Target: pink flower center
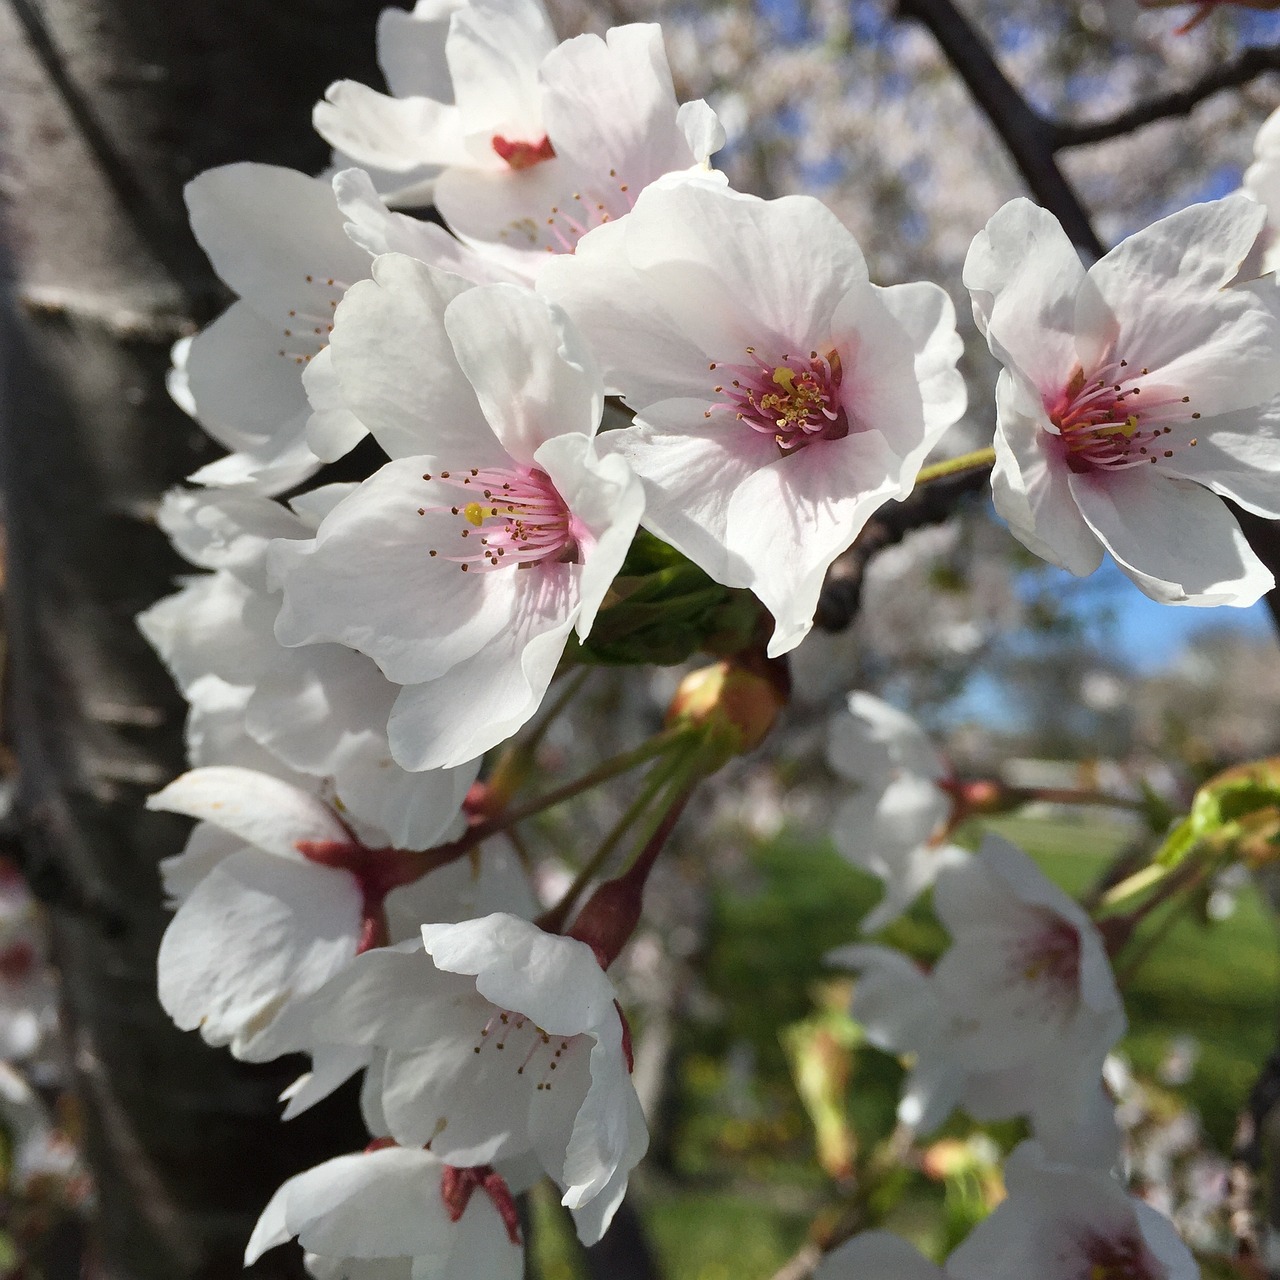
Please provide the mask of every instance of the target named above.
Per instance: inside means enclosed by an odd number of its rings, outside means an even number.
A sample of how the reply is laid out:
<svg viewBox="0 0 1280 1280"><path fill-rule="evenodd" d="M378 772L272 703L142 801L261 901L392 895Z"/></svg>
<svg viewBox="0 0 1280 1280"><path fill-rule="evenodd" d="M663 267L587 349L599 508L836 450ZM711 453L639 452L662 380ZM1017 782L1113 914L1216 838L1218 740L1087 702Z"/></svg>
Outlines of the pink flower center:
<svg viewBox="0 0 1280 1280"><path fill-rule="evenodd" d="M525 568L544 562L577 563L581 554L575 520L547 474L535 466L510 469L494 468L424 474L423 480L435 480L465 490L465 498L456 505L418 508L418 515L446 513L457 518L457 537L466 541L457 554L445 555L433 547L428 554L458 564L462 571L488 571L517 566ZM478 549L468 554L467 545L473 545Z"/></svg>
<svg viewBox="0 0 1280 1280"><path fill-rule="evenodd" d="M783 354L780 360L764 360L754 347L747 347L748 364L710 363L709 369L728 379L713 388L716 394L725 397L712 403L703 416L710 419L715 412L727 412L755 431L772 436L784 455L817 440L841 439L849 433L849 423L839 395L843 373L839 354L833 349L822 355L815 350L805 359Z"/></svg>
<svg viewBox="0 0 1280 1280"><path fill-rule="evenodd" d="M299 290L297 305L289 310L283 334L287 342L277 353L279 357L291 360L298 365L305 365L327 346L333 327L333 314L350 284L332 277L309 274L304 277L304 287Z"/></svg>
<svg viewBox="0 0 1280 1280"><path fill-rule="evenodd" d="M1078 1273L1078 1280L1166 1280L1168 1271L1152 1254L1140 1237L1134 1234L1117 1237L1105 1237L1088 1234L1080 1243L1080 1254L1083 1265Z"/></svg>
<svg viewBox="0 0 1280 1280"><path fill-rule="evenodd" d="M494 151L512 170L521 171L555 157L555 152L549 138L545 135L537 142L510 140L500 135L494 135L490 143Z"/></svg>
<svg viewBox="0 0 1280 1280"><path fill-rule="evenodd" d="M1073 1006L1078 998L1080 977L1080 939L1078 931L1066 919L1047 909L1037 908L1033 910L1037 920L1036 927L1021 939L1009 958L1015 980L1035 984L1047 989L1046 994L1056 1002Z"/></svg>
<svg viewBox="0 0 1280 1280"><path fill-rule="evenodd" d="M1045 411L1060 433L1068 466L1076 472L1124 469L1172 458L1180 447L1194 447L1198 441L1173 432L1202 416L1187 409L1191 398L1158 386L1143 386L1142 379L1150 375L1145 367L1135 374L1127 361L1121 359L1102 366L1087 377L1080 366L1057 396L1045 400Z"/></svg>

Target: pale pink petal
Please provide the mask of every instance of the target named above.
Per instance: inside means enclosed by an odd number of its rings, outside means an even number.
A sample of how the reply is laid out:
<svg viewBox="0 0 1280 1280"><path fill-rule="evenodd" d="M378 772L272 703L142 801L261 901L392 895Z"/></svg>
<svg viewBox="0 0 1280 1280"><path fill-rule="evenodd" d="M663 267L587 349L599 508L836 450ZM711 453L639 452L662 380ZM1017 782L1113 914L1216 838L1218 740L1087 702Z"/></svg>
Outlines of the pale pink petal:
<svg viewBox="0 0 1280 1280"><path fill-rule="evenodd" d="M991 478L995 510L1009 523L1011 532L1035 554L1081 577L1094 572L1102 562L1103 548L1079 510L1069 483L1069 474L1061 457L1057 438L1043 428L1044 419L1028 401L1031 393L1010 369L1001 370L997 384L998 429L994 441L996 459Z"/></svg>

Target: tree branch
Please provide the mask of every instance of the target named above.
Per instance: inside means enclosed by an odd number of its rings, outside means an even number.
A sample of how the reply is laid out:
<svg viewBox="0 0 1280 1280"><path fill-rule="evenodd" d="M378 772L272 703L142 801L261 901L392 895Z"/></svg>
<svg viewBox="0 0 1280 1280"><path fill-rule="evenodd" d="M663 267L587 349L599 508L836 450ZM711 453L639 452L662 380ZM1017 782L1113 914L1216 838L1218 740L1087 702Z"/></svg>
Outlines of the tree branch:
<svg viewBox="0 0 1280 1280"><path fill-rule="evenodd" d="M1047 121L1054 150L1093 144L1128 134L1158 120L1187 115L1201 102L1223 90L1244 85L1266 72L1280 70L1280 47L1257 47L1248 49L1236 59L1213 69L1192 85L1136 104L1108 119L1091 122Z"/></svg>
<svg viewBox="0 0 1280 1280"><path fill-rule="evenodd" d="M898 0L898 16L915 19L928 28L1004 143L1035 199L1056 216L1075 245L1096 259L1105 252L1081 200L1063 174L1055 158L1055 126L1035 111L999 67L986 45L950 0Z"/></svg>

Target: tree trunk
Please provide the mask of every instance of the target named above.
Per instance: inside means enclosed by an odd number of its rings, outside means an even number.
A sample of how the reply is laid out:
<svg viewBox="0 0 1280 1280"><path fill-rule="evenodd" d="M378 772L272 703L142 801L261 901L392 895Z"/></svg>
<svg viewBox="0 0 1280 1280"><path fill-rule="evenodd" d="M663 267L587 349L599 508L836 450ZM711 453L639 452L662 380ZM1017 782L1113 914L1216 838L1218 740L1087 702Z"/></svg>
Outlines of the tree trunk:
<svg viewBox="0 0 1280 1280"><path fill-rule="evenodd" d="M245 1239L268 1196L289 1173L364 1141L349 1100L281 1127L275 1097L300 1063L248 1069L171 1026L155 998L155 952L165 922L155 864L181 847L185 823L141 808L143 797L181 770L183 702L135 629L133 615L167 592L182 568L149 518L162 491L210 457L214 449L168 400L162 384L171 342L211 316L223 297L186 225L181 186L204 167L247 158L318 171L328 153L309 128L310 107L331 80L345 75L375 83L373 22L378 6L351 0L0 0L0 208L6 293L0 336L2 479L8 534L8 737L18 756L17 836L29 878L49 909L74 1081L83 1105L87 1154L98 1189L97 1274L129 1280L238 1276ZM261 1275L296 1275L299 1261L282 1253L260 1265Z"/></svg>

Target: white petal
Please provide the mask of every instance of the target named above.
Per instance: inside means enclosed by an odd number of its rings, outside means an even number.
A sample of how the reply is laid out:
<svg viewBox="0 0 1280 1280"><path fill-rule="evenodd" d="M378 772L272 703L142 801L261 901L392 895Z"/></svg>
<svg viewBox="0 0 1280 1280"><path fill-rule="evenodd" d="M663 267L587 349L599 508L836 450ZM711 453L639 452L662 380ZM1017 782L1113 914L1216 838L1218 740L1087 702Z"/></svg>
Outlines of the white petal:
<svg viewBox="0 0 1280 1280"><path fill-rule="evenodd" d="M851 544L869 517L897 491L895 460L879 431L852 433L842 440L816 442L755 472L730 497L726 546L731 554L751 566L751 579L748 584L775 617L776 627L767 649L771 657L790 651L809 631L827 569L837 556Z"/></svg>
<svg viewBox="0 0 1280 1280"><path fill-rule="evenodd" d="M610 28L604 39L589 33L561 43L541 64L541 78L545 89L544 116L548 134L557 151L602 178L608 173L636 194L655 179L672 170L683 170L705 158L694 154L678 121L675 92L663 45L661 28L655 24L635 24Z"/></svg>
<svg viewBox="0 0 1280 1280"><path fill-rule="evenodd" d="M399 695L387 725L392 755L406 770L449 768L465 763L509 737L538 711L574 624L578 597L569 566L555 566L559 574L545 567L529 572L498 570L492 576L504 575L514 579L515 592L504 597L503 613L507 626L473 654L458 660L447 675L422 683L406 684Z"/></svg>
<svg viewBox="0 0 1280 1280"><path fill-rule="evenodd" d="M228 857L207 876L183 904L163 936L158 957L159 998L166 1011L182 1030L198 1029L211 1045L229 1045L233 1055L261 1061L308 1044L273 1033L273 1023L291 1004L316 991L354 957L360 910L359 896L353 880L346 873L304 862L292 862L251 849Z"/></svg>
<svg viewBox="0 0 1280 1280"><path fill-rule="evenodd" d="M423 940L437 967L448 972L476 975L478 991L499 1007L523 1013L553 1035L576 1035L606 1020L616 1023L615 991L586 945L573 939L547 934L532 923L497 912L485 918L455 924L424 925Z"/></svg>
<svg viewBox="0 0 1280 1280"><path fill-rule="evenodd" d="M273 538L306 537L308 528L288 509L260 495L244 493L196 491L176 487L165 492L155 520L184 558L205 569L226 569L255 585L264 584L266 545Z"/></svg>
<svg viewBox="0 0 1280 1280"><path fill-rule="evenodd" d="M313 110L312 123L317 133L343 154L358 163L398 174L413 174L416 179L434 176L443 166L466 161L457 108L425 97L392 98L354 81L344 80L331 84Z"/></svg>
<svg viewBox="0 0 1280 1280"><path fill-rule="evenodd" d="M1031 390L1018 382L1012 371L1002 370L997 383L997 430L994 442L996 459L992 474L993 501L997 512L1009 523L1012 534L1037 555L1081 577L1096 571L1103 558L1103 547L1080 512L1069 482L1070 473L1059 451L1058 439L1043 429L1039 419L1028 415L1027 397Z"/></svg>
<svg viewBox="0 0 1280 1280"><path fill-rule="evenodd" d="M273 635L271 661L259 679L246 709L246 729L256 740L295 769L320 776L334 775L354 759L363 759L385 747L385 725L398 689L385 679L371 660L343 646L319 644L286 649L275 644Z"/></svg>
<svg viewBox="0 0 1280 1280"><path fill-rule="evenodd" d="M508 454L518 462L529 466L537 449L547 440L564 433L595 434L604 404L599 371L588 347L562 311L530 291L513 285L493 284L463 292L447 307L444 323L461 368L472 385L486 420Z"/></svg>
<svg viewBox="0 0 1280 1280"><path fill-rule="evenodd" d="M626 223L626 253L672 322L696 347L720 360L737 360L748 345L780 344L784 350L801 348L825 338L837 305L851 289L866 285L866 262L854 238L820 201L801 195L766 201L695 181L646 189Z"/></svg>
<svg viewBox="0 0 1280 1280"><path fill-rule="evenodd" d="M393 846L404 849L425 849L452 837L462 803L478 771L479 759L453 768L410 773L395 765L384 736L377 750L369 749L350 759L335 773L334 784L338 797L355 818L379 827Z"/></svg>
<svg viewBox="0 0 1280 1280"><path fill-rule="evenodd" d="M327 804L286 782L241 768L224 766L196 769L184 774L147 800L147 808L179 813L212 823L235 834L248 843L280 857L298 861L297 841L349 840L349 833Z"/></svg>
<svg viewBox="0 0 1280 1280"><path fill-rule="evenodd" d="M1079 359L1075 340L1077 293L1089 287L1084 267L1056 217L1022 197L1006 203L974 238L964 265L963 280L972 295L976 321L998 355L1003 351L1036 386L1046 390L1064 385Z"/></svg>
<svg viewBox="0 0 1280 1280"><path fill-rule="evenodd" d="M512 141L539 142L546 132L540 116L537 68L558 41L538 0L474 0L453 18L446 46L446 54L465 134L474 144L476 154L483 157L495 134Z"/></svg>
<svg viewBox="0 0 1280 1280"><path fill-rule="evenodd" d="M350 284L368 274L368 257L346 237L329 182L285 168L264 164L239 163L205 171L186 186L185 195L193 231L220 277L268 320L278 320L286 328L289 309L305 310L307 301L317 294L307 277L334 278Z"/></svg>
<svg viewBox="0 0 1280 1280"><path fill-rule="evenodd" d="M347 406L393 458L439 452L475 467L500 463L504 455L487 427L472 389L458 365L442 322L446 305L469 286L468 282L401 255L389 254L374 261L373 280L350 290L338 308L331 344L333 361Z"/></svg>
<svg viewBox="0 0 1280 1280"><path fill-rule="evenodd" d="M386 8L379 15L377 25L378 62L392 94L397 97L424 96L448 103L452 98L452 84L445 56L445 43L452 14L464 5L465 0L430 0L418 4L411 13L395 8Z"/></svg>
<svg viewBox="0 0 1280 1280"><path fill-rule="evenodd" d="M1193 446L1183 443L1172 458L1157 464L1161 470L1196 482L1260 515L1271 518L1280 517L1280 396L1261 406L1205 420L1183 429L1184 436L1194 429L1197 443Z"/></svg>
<svg viewBox="0 0 1280 1280"><path fill-rule="evenodd" d="M1201 606L1228 605L1243 607L1253 604L1275 585L1272 575L1252 551L1233 516L1217 496L1189 481L1150 475L1145 467L1122 472L1070 476L1071 489L1090 527L1123 570L1145 594L1162 603Z"/></svg>
<svg viewBox="0 0 1280 1280"><path fill-rule="evenodd" d="M900 1237L881 1231L869 1231L855 1236L826 1256L814 1274L814 1280L944 1280L944 1271L923 1257L916 1248Z"/></svg>
<svg viewBox="0 0 1280 1280"><path fill-rule="evenodd" d="M309 410L301 381L302 357L293 353L302 349L283 334L287 324L267 320L245 302L237 302L192 339L187 357L186 378L199 421L219 442L230 449L246 449L264 458L287 450L293 438L292 421Z"/></svg>
<svg viewBox="0 0 1280 1280"><path fill-rule="evenodd" d="M462 573L457 565L429 555L431 548L449 547L456 538L457 520L447 514L448 503L457 501L457 490L440 481L424 482L423 474L439 471L434 458L418 457L389 462L341 503L323 521L313 542L273 543L268 562L285 592L275 631L282 644L296 645L328 640L356 648L372 657L391 681L406 684L438 678L488 644L512 621L512 603L519 591L532 600L537 591L523 579L543 577L541 572ZM418 515L419 509L443 506L445 514Z"/></svg>
<svg viewBox="0 0 1280 1280"><path fill-rule="evenodd" d="M700 414L711 400L716 379L707 369L708 359L671 321L667 312L648 290L645 277L635 269L626 255L627 229L633 220L631 216L619 222L606 224L588 233L579 243L575 253L550 256L538 276L538 290L564 307L583 332L589 333L602 366L607 390L623 394L637 410L672 397L696 395L703 401L695 412Z"/></svg>
<svg viewBox="0 0 1280 1280"><path fill-rule="evenodd" d="M303 375L303 383L312 411L307 421L306 442L316 456L326 461L333 461L344 456L368 434L362 422L347 408L336 372L333 368L331 351L327 346L306 365Z"/></svg>

